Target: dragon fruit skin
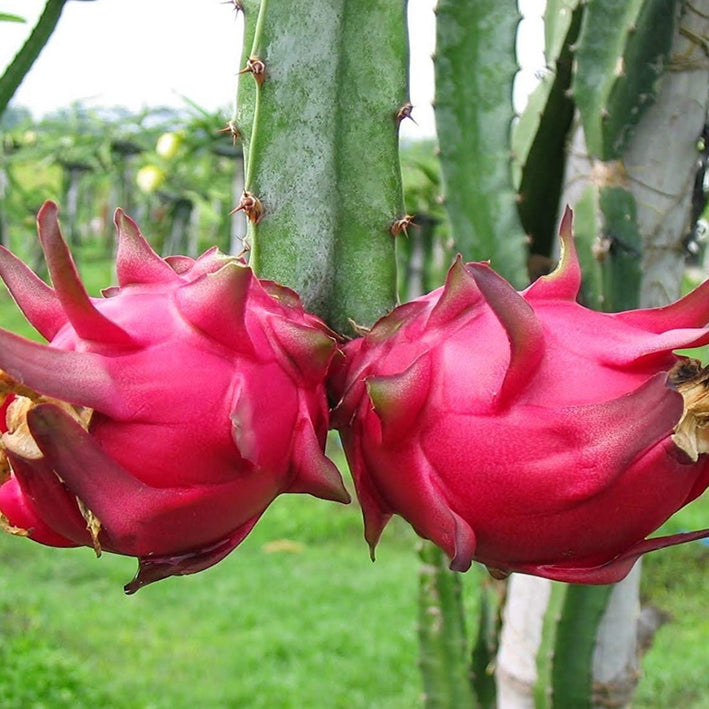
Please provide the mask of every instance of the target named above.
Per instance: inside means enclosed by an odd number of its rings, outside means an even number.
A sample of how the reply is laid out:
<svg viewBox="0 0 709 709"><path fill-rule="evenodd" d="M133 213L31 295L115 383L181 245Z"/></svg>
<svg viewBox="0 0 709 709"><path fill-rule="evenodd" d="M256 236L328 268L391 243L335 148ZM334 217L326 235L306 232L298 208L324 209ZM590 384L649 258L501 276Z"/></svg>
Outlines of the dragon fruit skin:
<svg viewBox="0 0 709 709"><path fill-rule="evenodd" d="M345 360L332 372L331 397L336 401L331 424L340 431L363 511L366 539L373 551L392 513L406 518L421 537L430 539L449 555L452 570L466 571L475 559L499 576L518 571L567 582L603 585L621 580L643 552L708 536L709 530L645 539L677 510L702 493L709 483L706 440L689 413L683 418L683 396L675 388L685 370L696 373L699 364L673 354L673 350L709 343L709 283L668 307L609 314L588 310L576 302L581 276L571 233L571 213L567 210L561 226L562 256L558 269L519 293L485 264L455 262L443 288L393 310L364 336L345 345ZM687 418L688 436L676 427Z"/></svg>
<svg viewBox="0 0 709 709"><path fill-rule="evenodd" d="M349 499L336 468L323 454L328 418L324 379L337 346L334 338L320 321L304 311L295 293L271 282L258 280L241 261L211 249L195 260L185 257L159 258L127 215L116 211L118 286L105 291L106 298L88 297L58 226L56 205L47 202L38 213L39 234L54 288L50 288L7 250L0 252L0 275L30 322L50 343L40 345L0 329L0 362L8 431L1 436L7 478L0 487L0 509L5 530L54 546L85 545L139 558L139 569L127 592L170 575L194 573L218 562L244 539L271 501L282 492L304 492L345 503Z"/></svg>

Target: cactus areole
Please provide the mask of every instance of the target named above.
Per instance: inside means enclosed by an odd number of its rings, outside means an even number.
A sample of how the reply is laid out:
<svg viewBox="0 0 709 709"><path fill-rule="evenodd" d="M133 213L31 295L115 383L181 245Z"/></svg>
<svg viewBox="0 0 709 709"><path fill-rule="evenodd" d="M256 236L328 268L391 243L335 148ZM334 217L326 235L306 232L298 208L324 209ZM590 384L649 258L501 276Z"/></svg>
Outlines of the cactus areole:
<svg viewBox="0 0 709 709"><path fill-rule="evenodd" d="M324 378L337 344L322 322L304 312L296 293L258 278L240 261L211 249L195 260L184 257L159 258L126 214L116 212L118 236L117 287L106 290L104 299L88 297L59 229L55 204L45 203L38 216L39 234L53 284L50 288L7 250L0 252L0 275L30 322L50 343L44 346L0 330L0 387L5 405L1 449L0 523L5 530L53 546L86 545L139 558L139 572L126 589L129 593L162 577L198 572L223 558L244 539L269 504L281 492L306 492L327 499L348 501L338 471L322 452L328 424Z"/></svg>
<svg viewBox="0 0 709 709"><path fill-rule="evenodd" d="M706 422L708 376L695 360L679 357L672 350L709 344L709 283L674 304L663 308L607 314L588 310L576 302L581 277L571 234L571 214L567 211L561 227L562 257L557 270L519 293L484 263L454 263L444 287L400 307L379 321L366 336L346 344L346 358L331 378L335 402L332 422L341 432L363 510L366 538L373 550L391 514L403 515L420 535L435 542L451 557L451 569L466 570L474 559L485 564L496 576L518 571L567 582L605 584L621 580L643 552L709 535L709 530L648 539L674 512L702 493L709 483Z"/></svg>

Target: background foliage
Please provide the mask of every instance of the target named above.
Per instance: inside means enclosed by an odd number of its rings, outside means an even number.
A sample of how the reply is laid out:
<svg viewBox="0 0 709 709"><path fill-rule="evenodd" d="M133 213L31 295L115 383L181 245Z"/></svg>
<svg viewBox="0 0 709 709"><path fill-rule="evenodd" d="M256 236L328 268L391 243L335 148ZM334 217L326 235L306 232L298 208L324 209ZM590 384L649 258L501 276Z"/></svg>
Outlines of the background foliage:
<svg viewBox="0 0 709 709"><path fill-rule="evenodd" d="M236 555L198 576L173 579L126 599L119 589L134 570L134 561L109 555L97 561L89 549L51 550L0 536L0 707L155 709L323 706L349 708L404 709L418 704L422 689L417 663L416 611L418 562L413 532L398 520L388 529L374 565L369 561L358 508L326 505L314 499L279 498ZM77 208L72 224L81 271L93 295L113 280L110 215L119 189L151 242L160 249L170 235L170 210L179 195L194 202L188 235L200 234L200 243L181 245L201 249L214 241L229 250L230 228L219 217L230 203L234 159L218 151L232 144L220 131L224 120L194 108L132 115L117 111L97 112L74 106L38 122L17 109L7 116L3 136L3 169L8 187L0 204L6 242L25 257L35 254L34 213L45 198L56 195L63 207L63 222L66 228L66 161L89 165L79 174ZM709 708L707 675L709 622L703 613L702 570L709 555L708 547L698 543L647 557L642 600L658 608L667 621L644 660L645 671L634 706L644 709L675 705L695 709ZM440 176L433 142L404 145L403 162L407 207L419 216L400 248L402 299L418 276L430 278L431 271L417 271L417 260L433 257L444 274L450 258L449 229L439 200ZM462 577L469 638L474 638L482 569ZM701 526L709 504L701 500L672 520L666 532ZM25 335L31 332L8 296L0 294L0 323ZM165 171L163 181L152 191L142 191L135 178L144 167ZM176 153L159 155L155 148L161 134L178 134ZM115 141L126 141L138 149L130 154L116 156ZM342 470L346 464L334 442L332 450ZM415 287L425 291L439 284L420 281Z"/></svg>
<svg viewBox="0 0 709 709"><path fill-rule="evenodd" d="M417 705L423 688L416 666L416 560L411 532L401 523L386 535L386 551L372 571L361 538L361 523L357 509L326 511L317 501L279 500L236 556L201 577L175 580L129 600L114 592L131 572L126 559L93 560L87 550L51 552L0 539L0 558L6 573L0 584L0 706L55 707L309 706L400 707ZM0 240L37 268L40 264L34 233L34 213L47 196L60 201L65 229L92 292L110 283L113 246L112 209L120 205L133 214L159 252L195 254L215 242L225 251L238 251L240 226L228 216L241 190L237 180L239 151L220 127L226 119L191 106L185 111L152 110L136 116L120 110L90 110L77 104L37 122L19 108L4 115L0 161ZM525 281L525 233L531 236L535 255L549 257L561 175L542 160L547 182L529 167L539 143L549 156L549 136L538 113L531 128L520 121L516 134L538 137L518 153L529 158L514 186L506 169L512 107L502 101L516 69L512 47L517 19L515 2L461 4L440 0L438 71L450 77L466 77L463 87L440 81L437 114L441 134L473 136L469 143L442 145L443 180L433 144L404 145L403 157L407 207L418 216L398 249L402 301L438 286L455 247L471 257L493 257L495 265L520 285ZM634 706L707 706L704 647L707 628L700 611L701 568L706 559L707 547L697 544L649 558L642 595L665 623L644 663L647 673ZM629 110L619 111L620 123L595 124L609 98L625 100L627 92L596 92L618 63L615 54L589 60L601 79L571 82L564 64L576 43L577 24L569 14L553 81L542 87L554 118L565 122L552 144L563 154L573 107L559 108L572 94L581 113L591 155L616 158L615 129L623 129ZM634 16L608 22L598 1L584 13L599 12L600 21L584 25L610 37L610 29L630 38L649 38L652 51L668 52L669 26L650 22L667 41L637 29ZM454 29L458 22L479 30L472 47L493 69L472 75L447 63L469 58ZM477 569L461 580L469 638L476 638L481 574ZM700 502L671 521L664 532L700 526L708 505ZM2 323L11 329L23 329L8 299L0 300ZM473 210L485 228L478 229L463 218L471 198L479 199ZM632 2L633 12L674 5L661 0L655 3ZM364 62L352 62L353 76L370 84ZM452 229L438 199L445 183ZM498 33L483 31L494 11ZM639 60L626 63L633 70L658 63ZM587 40L578 53L578 67L584 63L584 47L598 47ZM586 230L594 238L601 228L593 221ZM599 190L598 203L603 207L610 192ZM530 205L547 218L536 224ZM478 184L478 191L458 189L462 184ZM477 125L481 130L457 131L455 127ZM525 199L518 213L516 189ZM497 95L488 106L477 99ZM357 160L367 155L359 149L351 153Z"/></svg>

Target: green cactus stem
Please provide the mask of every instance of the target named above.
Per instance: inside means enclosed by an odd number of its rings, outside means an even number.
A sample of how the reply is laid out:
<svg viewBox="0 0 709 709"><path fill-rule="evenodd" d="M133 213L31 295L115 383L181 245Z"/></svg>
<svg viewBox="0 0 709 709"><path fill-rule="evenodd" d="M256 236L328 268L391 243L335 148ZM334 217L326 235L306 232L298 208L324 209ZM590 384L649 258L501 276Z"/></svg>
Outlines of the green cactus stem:
<svg viewBox="0 0 709 709"><path fill-rule="evenodd" d="M534 700L536 709L554 709L554 704L552 675L555 667L557 632L559 628L567 590L568 587L564 584L539 580L542 583L549 584L550 588L549 598L542 623L542 632L536 658L537 680L534 687ZM562 651L569 649L562 646L558 649Z"/></svg>
<svg viewBox="0 0 709 709"><path fill-rule="evenodd" d="M235 142L239 142L242 147L245 166L247 163L254 118L257 84L245 71L239 78L235 115L223 131L230 132ZM241 67L247 67L254 40L260 8L261 0L240 0L236 10L242 12L244 25L241 63Z"/></svg>
<svg viewBox="0 0 709 709"><path fill-rule="evenodd" d="M407 104L407 64L406 5L400 0L357 2L317 0L296 5L282 0L261 0L248 67L256 78L253 127L247 151L246 198L240 205L250 218L251 262L261 277L274 279L299 291L307 307L327 320L336 330L352 334L351 323L367 326L396 304L395 244L391 226L405 215L398 157L398 133L402 107Z"/></svg>
<svg viewBox="0 0 709 709"><path fill-rule="evenodd" d="M471 679L475 695L479 703L481 709L495 709L497 701L494 671L496 654L498 649L501 624L501 604L504 593L505 583L488 577L480 582L479 591L480 609L478 615L478 627L476 640L471 654Z"/></svg>
<svg viewBox="0 0 709 709"><path fill-rule="evenodd" d="M642 237L638 229L636 204L634 196L625 184L610 184L597 190L597 208L602 217L600 237L596 242L596 258L601 265L603 300L600 308L607 311L629 310L638 307L642 277L641 260L643 246Z"/></svg>
<svg viewBox="0 0 709 709"><path fill-rule="evenodd" d="M596 642L597 631L610 597L613 586L591 586L569 585L566 590L554 642L553 666L551 673L553 706L566 709L591 709L593 684L592 663Z"/></svg>
<svg viewBox="0 0 709 709"><path fill-rule="evenodd" d="M466 648L465 624L462 612L461 583L460 575L449 570L447 557L430 542L424 541L420 543L419 556L421 561L419 591L419 641L421 649L420 662L424 686L424 706L428 709L472 708L477 706L471 685L471 679Z"/></svg>
<svg viewBox="0 0 709 709"><path fill-rule="evenodd" d="M581 0L547 0L544 12L544 54L547 67L552 68L564 50L571 25L575 19L574 14L579 7L584 4Z"/></svg>
<svg viewBox="0 0 709 709"><path fill-rule="evenodd" d="M28 38L0 78L0 115L2 115L17 89L48 41L58 22L65 4L68 0L48 0L42 13Z"/></svg>
<svg viewBox="0 0 709 709"><path fill-rule="evenodd" d="M520 117L514 129L512 142L517 185L519 193L519 212L522 225L529 236L531 252L549 258L556 246L558 219L557 211L562 189L568 136L574 114L574 104L569 95L572 76L572 47L578 36L583 8L581 4L572 9L558 0L556 3L548 3L545 14L549 70L529 99L527 108Z"/></svg>
<svg viewBox="0 0 709 709"><path fill-rule="evenodd" d="M586 5L575 53L576 67L571 89L578 110L583 130L584 145L589 157L590 182L582 199L594 208L585 211L592 221L584 224L577 220L579 233L595 236L586 243L582 257L590 267L595 259L593 280L598 290L588 304L607 311L638 307L641 279L642 238L637 221L637 205L627 177L624 156L637 124L656 97L658 85L667 65L674 32L678 0L633 0L624 4L608 0L593 0Z"/></svg>
<svg viewBox="0 0 709 709"><path fill-rule="evenodd" d="M607 162L595 162L591 170L591 183L584 188L575 207L575 231L580 259L584 274L583 293L585 304L590 307L608 312L637 308L639 304L640 287L642 279L642 262L643 240L638 225L636 200L629 186L622 161Z"/></svg>
<svg viewBox="0 0 709 709"><path fill-rule="evenodd" d="M467 260L490 259L494 268L519 288L526 285L526 238L517 214L517 196L512 182L510 132L513 119L512 88L517 66L514 49L519 16L516 0L478 0L474 2L440 0L437 9L437 44L435 62L436 95L435 108L446 206L456 247Z"/></svg>
<svg viewBox="0 0 709 709"><path fill-rule="evenodd" d="M577 66L573 84L573 96L580 113L589 152L598 159L606 161L619 159L635 126L645 110L654 101L658 81L665 70L674 32L677 0L630 0L626 2L611 0L591 0L586 6L575 57Z"/></svg>

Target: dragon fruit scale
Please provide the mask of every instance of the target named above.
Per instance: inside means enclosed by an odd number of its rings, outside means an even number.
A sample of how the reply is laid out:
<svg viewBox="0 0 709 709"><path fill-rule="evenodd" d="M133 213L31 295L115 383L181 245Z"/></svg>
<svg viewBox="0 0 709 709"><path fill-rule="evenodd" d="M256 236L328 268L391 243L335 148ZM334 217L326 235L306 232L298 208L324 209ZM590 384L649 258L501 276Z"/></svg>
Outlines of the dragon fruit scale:
<svg viewBox="0 0 709 709"><path fill-rule="evenodd" d="M0 329L0 386L5 420L0 445L0 522L3 530L55 546L89 546L139 558L138 573L125 589L129 593L166 576L194 573L217 563L244 539L269 504L281 492L304 492L345 503L349 499L335 466L322 454L329 419L324 379L336 349L335 339L320 321L304 311L296 294L269 281L259 281L242 261L211 249L195 260L185 257L159 258L124 212L116 211L118 286L105 290L105 298L88 297L59 228L56 206L48 201L38 213L38 230L53 286L48 286L5 248L0 253L0 274L24 314L49 344L35 343Z"/></svg>
<svg viewBox="0 0 709 709"><path fill-rule="evenodd" d="M330 393L336 403L330 423L340 431L363 511L366 539L373 551L392 513L407 519L421 537L430 539L449 555L452 570L466 571L475 559L499 577L517 571L572 583L605 584L622 580L643 552L708 536L709 529L663 537L647 538L677 510L702 493L709 483L708 374L697 361L673 354L673 350L709 344L709 283L668 307L610 314L591 311L576 302L581 276L571 233L571 213L567 210L561 225L562 254L558 268L519 293L486 264L455 262L442 288L400 307L376 323L367 335L345 345L345 359L334 367Z"/></svg>

